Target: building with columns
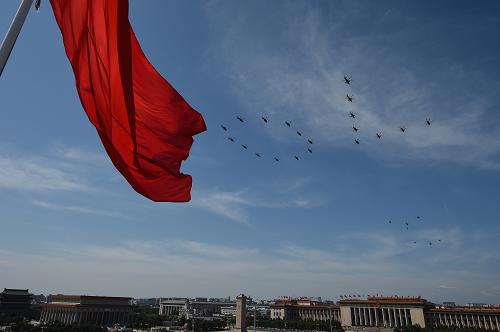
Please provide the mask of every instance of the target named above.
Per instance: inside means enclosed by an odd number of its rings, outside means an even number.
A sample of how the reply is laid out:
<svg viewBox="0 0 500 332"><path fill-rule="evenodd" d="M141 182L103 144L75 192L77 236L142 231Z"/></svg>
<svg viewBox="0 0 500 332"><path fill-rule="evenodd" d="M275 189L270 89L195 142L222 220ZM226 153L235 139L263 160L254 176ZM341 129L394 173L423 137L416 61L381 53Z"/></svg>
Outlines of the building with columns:
<svg viewBox="0 0 500 332"><path fill-rule="evenodd" d="M271 305L271 319L292 320L302 320L325 321L333 320L334 321L340 321L340 307L333 303L308 300L281 300L275 302L275 304Z"/></svg>
<svg viewBox="0 0 500 332"><path fill-rule="evenodd" d="M359 327L380 327L395 328L414 325L418 325L425 327L424 309L433 305L426 300L419 297L368 297L368 299L350 299L339 301L340 307L341 324L344 328Z"/></svg>
<svg viewBox="0 0 500 332"><path fill-rule="evenodd" d="M46 323L59 322L65 324L109 326L116 325L125 325L129 322L129 317L132 311L131 298L125 297L111 297L97 296L75 295L59 295L49 295L47 298L47 303L42 305L40 323Z"/></svg>
<svg viewBox="0 0 500 332"><path fill-rule="evenodd" d="M172 316L170 315L180 316L184 316L188 313L189 305L189 299L185 298L168 298L160 301L159 311L159 315L165 315Z"/></svg>
<svg viewBox="0 0 500 332"><path fill-rule="evenodd" d="M422 327L432 327L481 328L500 332L500 306L482 306L474 307L468 306L464 307L456 306L439 306L419 297L401 297L397 296L389 297L370 296L366 299L356 298L342 299L337 304L307 300L296 300L290 299L276 301L271 307L271 319L292 320L320 320L325 321L330 319L341 322L342 327L347 331L391 331L396 328L414 325Z"/></svg>
<svg viewBox="0 0 500 332"><path fill-rule="evenodd" d="M500 307L495 308L489 307L436 307L428 310L425 314L427 326L435 328L442 327L473 328L479 328L500 331Z"/></svg>
<svg viewBox="0 0 500 332"><path fill-rule="evenodd" d="M366 299L348 299L339 301L342 327L347 331L360 330L368 327L396 328L413 325L418 325L423 328L428 327L436 328L444 326L460 328L464 327L475 328L481 328L500 332L500 307L478 307L438 306L419 297L398 297L369 297Z"/></svg>
<svg viewBox="0 0 500 332"><path fill-rule="evenodd" d="M205 298L187 299L189 298L171 298L160 301L159 315L171 315L188 318L194 317L210 317L220 315L222 315L223 307L226 312L231 308L235 308L236 306L235 302L220 302L220 299L210 299L213 301L209 301Z"/></svg>

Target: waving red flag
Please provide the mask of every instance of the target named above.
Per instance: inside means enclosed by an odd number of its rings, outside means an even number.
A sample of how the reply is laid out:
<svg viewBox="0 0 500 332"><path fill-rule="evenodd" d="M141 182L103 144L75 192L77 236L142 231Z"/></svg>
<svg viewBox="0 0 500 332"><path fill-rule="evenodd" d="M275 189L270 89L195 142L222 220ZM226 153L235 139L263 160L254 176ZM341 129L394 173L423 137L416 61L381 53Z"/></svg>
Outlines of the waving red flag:
<svg viewBox="0 0 500 332"><path fill-rule="evenodd" d="M128 18L128 0L50 0L58 24L62 33L65 49L72 66L80 99L90 121L94 125L109 156L116 167L136 191L154 201L189 202L192 181L191 177L180 172L181 162L187 158L193 142L193 136L206 130L203 117L187 103L179 93L158 73L145 56L130 25Z"/></svg>

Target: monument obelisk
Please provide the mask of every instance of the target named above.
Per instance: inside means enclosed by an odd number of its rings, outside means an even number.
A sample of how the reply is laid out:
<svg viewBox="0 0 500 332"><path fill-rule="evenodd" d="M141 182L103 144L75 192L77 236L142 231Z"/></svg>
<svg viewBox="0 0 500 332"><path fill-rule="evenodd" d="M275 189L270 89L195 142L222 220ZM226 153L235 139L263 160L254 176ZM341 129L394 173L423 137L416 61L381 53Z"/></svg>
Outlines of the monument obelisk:
<svg viewBox="0 0 500 332"><path fill-rule="evenodd" d="M246 323L246 318L247 314L246 307L246 296L243 294L241 294L236 297L236 323L233 330L236 332L247 332Z"/></svg>

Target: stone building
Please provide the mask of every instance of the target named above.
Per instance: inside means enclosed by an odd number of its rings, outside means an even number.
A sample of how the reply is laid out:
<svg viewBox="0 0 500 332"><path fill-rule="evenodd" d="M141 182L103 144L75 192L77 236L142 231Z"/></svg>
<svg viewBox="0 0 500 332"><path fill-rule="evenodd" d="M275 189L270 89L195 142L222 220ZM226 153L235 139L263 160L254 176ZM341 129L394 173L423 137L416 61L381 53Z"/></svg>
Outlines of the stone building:
<svg viewBox="0 0 500 332"><path fill-rule="evenodd" d="M464 327L475 328L481 328L500 332L500 307L461 307L457 306L449 307L444 306L440 307L419 297L369 297L366 299L349 299L340 301L340 313L342 326L346 331L353 330L365 330L370 327L375 328L396 328L413 325L418 325L423 328L428 327L434 328L442 326L460 328Z"/></svg>
<svg viewBox="0 0 500 332"><path fill-rule="evenodd" d="M340 321L340 310L339 306L333 303L321 302L309 300L283 300L271 305L271 319L292 320L302 320L325 321Z"/></svg>
<svg viewBox="0 0 500 332"><path fill-rule="evenodd" d="M394 328L415 325L425 326L424 310L433 304L419 297L368 297L368 299L349 299L340 301L340 309L341 323L344 328L349 327L385 327Z"/></svg>
<svg viewBox="0 0 500 332"><path fill-rule="evenodd" d="M347 331L391 331L395 328L416 325L435 328L443 326L461 328L465 327L474 328L481 328L500 332L500 306L467 306L463 307L457 306L439 306L419 297L401 297L397 296L389 297L370 296L366 299L356 298L343 299L336 304L306 300L294 300L290 299L277 301L271 307L271 318L285 320L320 320L325 321L330 319L341 322L342 327Z"/></svg>
<svg viewBox="0 0 500 332"><path fill-rule="evenodd" d="M82 325L96 325L101 326L124 325L128 323L130 315L132 311L131 298L125 297L85 296L87 295L48 295L46 304L42 304L41 323L58 322L69 325L73 324Z"/></svg>
<svg viewBox="0 0 500 332"><path fill-rule="evenodd" d="M160 302L159 315L174 315L189 318L193 316L200 317L209 317L223 315L222 308L227 312L230 307L235 307L234 302L229 302L209 301L205 298L197 298L192 300L185 298L172 298L170 299L166 299Z"/></svg>
<svg viewBox="0 0 500 332"><path fill-rule="evenodd" d="M33 297L33 294L29 293L29 289L11 289L5 288L3 292L0 293L0 312L10 313L22 315L26 314L29 311Z"/></svg>
<svg viewBox="0 0 500 332"><path fill-rule="evenodd" d="M170 315L181 316L185 315L188 310L189 299L185 298L168 298L160 301L159 311L159 315L166 316L164 315L172 316Z"/></svg>
<svg viewBox="0 0 500 332"><path fill-rule="evenodd" d="M458 307L430 308L425 314L426 326L434 328L443 327L472 328L479 328L500 331L500 307Z"/></svg>

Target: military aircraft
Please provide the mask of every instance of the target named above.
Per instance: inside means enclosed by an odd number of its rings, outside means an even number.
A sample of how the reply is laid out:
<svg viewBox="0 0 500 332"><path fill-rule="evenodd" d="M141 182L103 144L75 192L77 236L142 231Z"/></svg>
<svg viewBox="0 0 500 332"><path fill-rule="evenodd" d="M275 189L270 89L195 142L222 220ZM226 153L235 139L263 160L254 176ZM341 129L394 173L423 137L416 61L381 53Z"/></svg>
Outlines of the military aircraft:
<svg viewBox="0 0 500 332"><path fill-rule="evenodd" d="M275 157L274 156L274 160L277 162L279 162L279 158Z"/></svg>
<svg viewBox="0 0 500 332"><path fill-rule="evenodd" d="M260 158L261 156L261 154L257 153L255 153L256 156Z"/></svg>
<svg viewBox="0 0 500 332"><path fill-rule="evenodd" d="M352 103L354 98L353 99L353 95L351 95L347 94L346 97L347 100Z"/></svg>
<svg viewBox="0 0 500 332"><path fill-rule="evenodd" d="M426 123L429 127L431 125L431 121L428 117L426 120Z"/></svg>
<svg viewBox="0 0 500 332"><path fill-rule="evenodd" d="M231 137L228 137L228 141L229 139L232 143L233 141L234 143L235 139Z"/></svg>
<svg viewBox="0 0 500 332"><path fill-rule="evenodd" d="M390 220L387 222L390 224L393 222Z"/></svg>
<svg viewBox="0 0 500 332"><path fill-rule="evenodd" d="M351 118L356 118L356 115L352 112L349 113L349 114Z"/></svg>
<svg viewBox="0 0 500 332"><path fill-rule="evenodd" d="M242 117L238 116L236 118L241 122L243 123L244 121Z"/></svg>
<svg viewBox="0 0 500 332"><path fill-rule="evenodd" d="M307 149L309 153L312 153L312 149L309 148Z"/></svg>
<svg viewBox="0 0 500 332"><path fill-rule="evenodd" d="M344 77L345 84L350 85L352 80L350 75L348 78L345 74Z"/></svg>
<svg viewBox="0 0 500 332"><path fill-rule="evenodd" d="M351 127L353 128L353 131L358 132L359 128L355 126Z"/></svg>
<svg viewBox="0 0 500 332"><path fill-rule="evenodd" d="M360 144L360 141L358 139L354 139L354 141L356 144Z"/></svg>
<svg viewBox="0 0 500 332"><path fill-rule="evenodd" d="M309 139L308 138L308 143L312 145L313 144L313 140Z"/></svg>
<svg viewBox="0 0 500 332"><path fill-rule="evenodd" d="M302 136L302 133L298 131L297 130L297 134L300 136Z"/></svg>
<svg viewBox="0 0 500 332"><path fill-rule="evenodd" d="M223 125L221 125L221 128L225 131L227 131L229 129Z"/></svg>
<svg viewBox="0 0 500 332"><path fill-rule="evenodd" d="M299 160L299 157L295 155L294 158L297 160Z"/></svg>
<svg viewBox="0 0 500 332"><path fill-rule="evenodd" d="M261 119L266 123L268 123L268 119L266 117L262 116Z"/></svg>
<svg viewBox="0 0 500 332"><path fill-rule="evenodd" d="M380 133L376 133L376 137L379 139L383 138L382 137L382 134Z"/></svg>
<svg viewBox="0 0 500 332"><path fill-rule="evenodd" d="M291 123L287 121L285 121L285 124L289 127L291 127Z"/></svg>
<svg viewBox="0 0 500 332"><path fill-rule="evenodd" d="M401 132L403 132L403 134L406 130L406 127L402 126L404 127L400 127Z"/></svg>
<svg viewBox="0 0 500 332"><path fill-rule="evenodd" d="M245 149L247 149L247 145L242 144L242 147Z"/></svg>

